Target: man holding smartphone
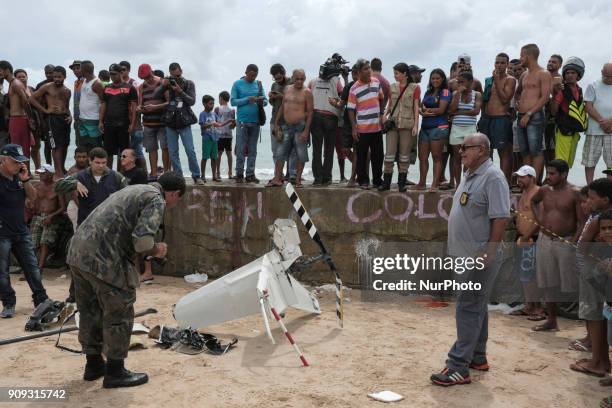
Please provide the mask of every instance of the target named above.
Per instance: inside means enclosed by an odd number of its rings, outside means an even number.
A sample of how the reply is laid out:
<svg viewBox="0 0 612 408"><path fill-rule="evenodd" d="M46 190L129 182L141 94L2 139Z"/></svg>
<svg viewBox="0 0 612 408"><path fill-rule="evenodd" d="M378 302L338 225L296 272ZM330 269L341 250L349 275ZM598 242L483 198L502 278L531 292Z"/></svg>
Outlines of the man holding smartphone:
<svg viewBox="0 0 612 408"><path fill-rule="evenodd" d="M32 291L32 296L35 308L48 298L42 280L30 233L26 225L24 213L26 197L33 202L36 198L36 191L30 183L31 177L27 167L28 158L24 156L22 146L15 144L6 144L0 151L0 299L4 307L0 314L0 318L12 318L15 314L16 296L10 282L9 269L11 249L15 255L19 264Z"/></svg>

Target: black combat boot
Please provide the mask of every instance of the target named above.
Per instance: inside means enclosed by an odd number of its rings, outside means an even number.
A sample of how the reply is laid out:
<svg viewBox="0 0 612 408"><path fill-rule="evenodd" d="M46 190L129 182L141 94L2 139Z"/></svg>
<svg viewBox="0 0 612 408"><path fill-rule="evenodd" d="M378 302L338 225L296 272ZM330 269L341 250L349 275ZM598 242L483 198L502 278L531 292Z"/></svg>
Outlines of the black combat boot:
<svg viewBox="0 0 612 408"><path fill-rule="evenodd" d="M399 173L398 178L398 188L399 192L404 192L407 190L406 183L407 177L407 173Z"/></svg>
<svg viewBox="0 0 612 408"><path fill-rule="evenodd" d="M392 175L391 173L384 173L384 179L383 181L378 188L378 191L385 191L390 190Z"/></svg>
<svg viewBox="0 0 612 408"><path fill-rule="evenodd" d="M83 378L86 381L93 381L98 379L104 376L106 372L106 364L101 354L97 354L95 355L86 355L87 361L85 367Z"/></svg>
<svg viewBox="0 0 612 408"><path fill-rule="evenodd" d="M148 382L148 376L144 373L133 373L124 368L124 360L113 360L109 359L106 366L106 375L104 376L103 387L106 388L113 388L137 386Z"/></svg>

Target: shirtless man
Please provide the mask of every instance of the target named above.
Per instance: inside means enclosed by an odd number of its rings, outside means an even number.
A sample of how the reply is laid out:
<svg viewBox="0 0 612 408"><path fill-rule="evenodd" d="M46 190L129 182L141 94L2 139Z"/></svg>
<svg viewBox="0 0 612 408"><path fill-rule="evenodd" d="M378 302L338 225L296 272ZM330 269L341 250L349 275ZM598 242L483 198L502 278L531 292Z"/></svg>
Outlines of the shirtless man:
<svg viewBox="0 0 612 408"><path fill-rule="evenodd" d="M538 65L539 49L536 44L527 44L521 48L520 58L521 64L528 70L521 76L517 99L518 121L518 139L524 163L535 168L537 173L537 179L540 180L544 166L544 158L542 152L543 135L546 122L543 108L549 100L552 87L552 78L549 72Z"/></svg>
<svg viewBox="0 0 612 408"><path fill-rule="evenodd" d="M542 202L541 211L535 211L535 220L541 226L540 233L536 246L537 272L538 287L544 290L548 317L546 322L533 328L534 331L558 331L556 303L561 295L566 295L578 292L578 284L575 267L576 259L574 247L571 243L576 243L582 227L583 214L579 189L567 182L569 167L565 161L556 159L550 162L546 168L548 185L541 187L531 200L533 207Z"/></svg>
<svg viewBox="0 0 612 408"><path fill-rule="evenodd" d="M555 129L556 127L554 115L550 112L550 102L545 105L546 125L544 133L544 152L545 164L556 158L555 157ZM554 54L549 58L546 70L551 74L553 87L557 86L558 87L562 85L563 80L562 76L559 72L563 62L562 55Z"/></svg>
<svg viewBox="0 0 612 408"><path fill-rule="evenodd" d="M85 169L89 166L89 160L88 151L86 147L77 147L75 150L74 157L75 163L68 171L68 175L71 175Z"/></svg>
<svg viewBox="0 0 612 408"><path fill-rule="evenodd" d="M510 105L516 89L516 79L507 73L509 61L509 56L504 53L499 53L495 59L495 67L492 77L486 79L485 83L488 92L483 95L484 114L480 122L480 131L487 135L491 143L491 148L497 150L500 158L501 168L510 186L511 181L513 137L511 110Z"/></svg>
<svg viewBox="0 0 612 408"><path fill-rule="evenodd" d="M49 253L49 247L56 243L58 236L58 217L55 217L66 211L64 196L54 191L55 184L53 180L54 170L52 166L48 164L44 164L41 168L36 170L40 177L40 182L35 187L37 195L36 201L33 203L34 215L30 226L34 247L38 249L38 262L40 270L43 271L45 261Z"/></svg>
<svg viewBox="0 0 612 408"><path fill-rule="evenodd" d="M285 88L283 100L275 121L276 135L282 135L277 153L277 161L275 165L275 177L269 182L267 186L282 186L283 176L282 172L284 164L290 156L291 150L295 149L297 153L296 176L295 187L302 187L301 177L305 164L308 160L308 142L313 112L313 94L304 84L306 78L304 69L295 69L292 75L293 84ZM283 127L279 128L282 117Z"/></svg>
<svg viewBox="0 0 612 408"><path fill-rule="evenodd" d="M30 158L30 150L34 141L29 128L29 118L33 116L26 92L27 88L21 81L17 80L13 74L13 66L7 61L0 61L0 74L9 85L8 97L9 101L9 122L8 131L11 143L17 144L21 145L25 156Z"/></svg>
<svg viewBox="0 0 612 408"><path fill-rule="evenodd" d="M53 70L53 83L46 84L33 93L30 102L35 108L48 115L49 133L48 139L51 147L55 171L55 178L60 179L65 175L66 171L64 167L65 163L65 153L70 141L70 124L72 120L69 105L72 91L63 84L66 77L66 72L64 68L60 66L56 66ZM44 100L46 103L46 108L40 103Z"/></svg>
<svg viewBox="0 0 612 408"><path fill-rule="evenodd" d="M510 314L521 316L531 316L530 320L534 320L543 315L543 311L538 307L539 303L536 276L536 244L539 227L533 220L535 220L531 199L539 190L536 180L536 172L533 167L525 165L513 174L517 176L517 182L522 191L517 207L515 221L518 236L516 242L514 257L513 270L518 276L523 288L525 303L525 307Z"/></svg>

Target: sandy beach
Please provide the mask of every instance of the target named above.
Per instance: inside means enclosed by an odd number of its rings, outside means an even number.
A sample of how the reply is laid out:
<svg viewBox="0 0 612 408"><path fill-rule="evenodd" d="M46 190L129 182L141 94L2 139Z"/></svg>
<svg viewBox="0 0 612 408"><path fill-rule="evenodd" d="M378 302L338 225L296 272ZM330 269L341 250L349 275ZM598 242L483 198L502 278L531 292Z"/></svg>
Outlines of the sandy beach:
<svg viewBox="0 0 612 408"><path fill-rule="evenodd" d="M277 345L272 345L266 337L260 315L206 328L225 342L234 336L239 339L237 347L224 356L216 356L205 353L190 356L159 348L152 340L141 334L147 349L131 351L125 365L128 369L146 371L151 378L148 384L134 388L102 390L102 380L87 382L81 380L85 357L55 349L55 336L0 347L1 387L25 386L66 389L69 399L61 404L31 403L18 406L115 407L380 407L385 404L367 398L369 392L391 390L404 396L404 400L390 405L404 407L593 407L612 390L600 387L595 378L572 372L567 366L578 358L587 358L588 354L567 350L568 341L584 334L584 323L560 319L561 331L556 333L534 333L530 329L533 323L521 318L506 316L497 311L491 314L488 358L492 368L488 373L472 372L472 384L445 389L430 384L429 375L443 368L447 352L455 337L454 305L438 309L429 308L407 297L391 302L363 302L358 290L350 290L345 308L345 329L339 329L335 316L333 293L321 293L320 300L323 312L320 316L308 316L298 311L288 309L285 321L312 366L304 368L276 325L271 321ZM156 277L156 284L138 289L136 310L154 306L160 313L135 319L151 327L158 324L175 325L170 308L183 295L198 287L179 278ZM32 310L29 287L15 275L11 275L18 299L16 318L0 321L1 338L24 335L23 326ZM65 299L69 284L66 270L45 270L44 282L51 299ZM79 348L76 331L62 335L62 345ZM0 406L16 406L1 402Z"/></svg>

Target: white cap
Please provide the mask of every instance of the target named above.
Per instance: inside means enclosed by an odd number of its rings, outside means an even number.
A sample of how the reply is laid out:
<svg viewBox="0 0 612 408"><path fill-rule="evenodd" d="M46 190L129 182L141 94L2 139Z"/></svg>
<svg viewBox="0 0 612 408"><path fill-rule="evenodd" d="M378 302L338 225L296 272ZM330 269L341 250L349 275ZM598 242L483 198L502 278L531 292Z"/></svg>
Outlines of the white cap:
<svg viewBox="0 0 612 408"><path fill-rule="evenodd" d="M535 178L536 176L536 172L534 168L528 165L524 165L515 172L512 174L519 176L531 176Z"/></svg>
<svg viewBox="0 0 612 408"><path fill-rule="evenodd" d="M47 172L50 173L54 173L54 168L49 164L43 164L40 168L36 170L36 173L42 174Z"/></svg>
<svg viewBox="0 0 612 408"><path fill-rule="evenodd" d="M467 64L471 64L471 58L469 54L463 53L458 56L457 62L461 63L462 62Z"/></svg>

